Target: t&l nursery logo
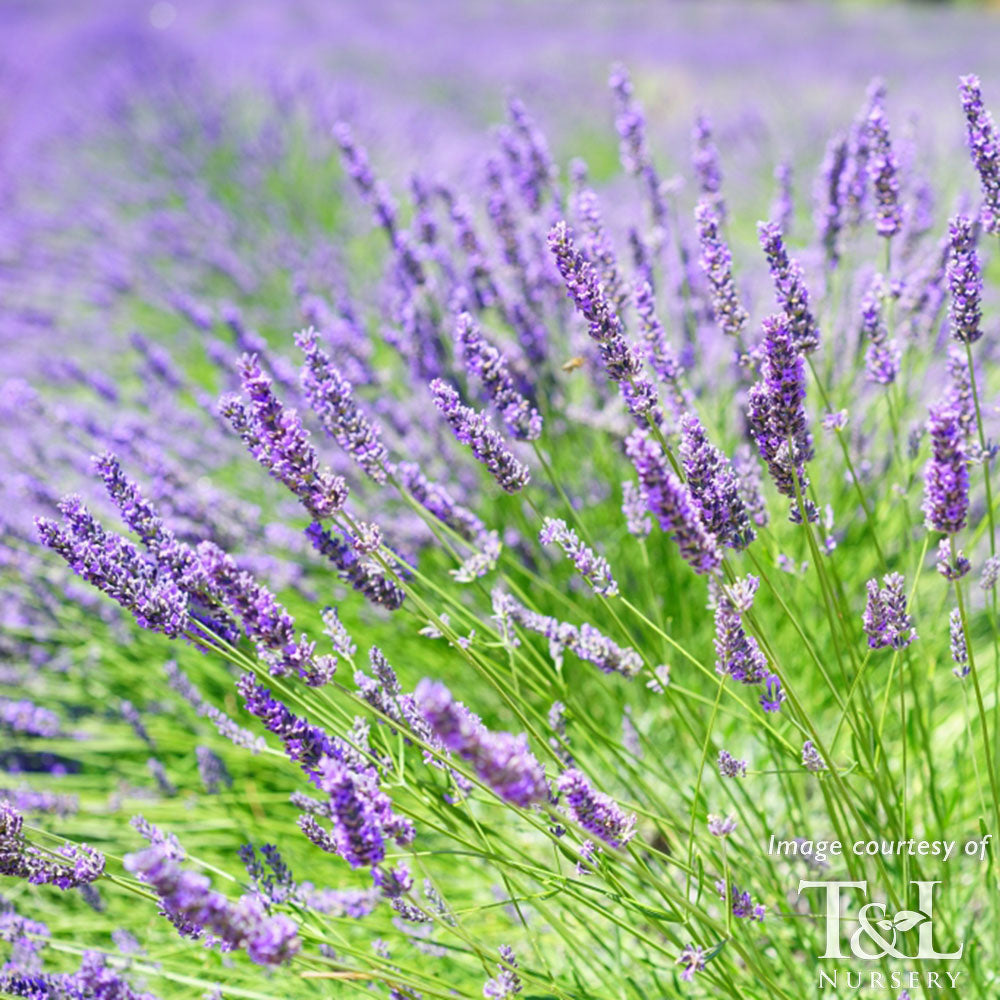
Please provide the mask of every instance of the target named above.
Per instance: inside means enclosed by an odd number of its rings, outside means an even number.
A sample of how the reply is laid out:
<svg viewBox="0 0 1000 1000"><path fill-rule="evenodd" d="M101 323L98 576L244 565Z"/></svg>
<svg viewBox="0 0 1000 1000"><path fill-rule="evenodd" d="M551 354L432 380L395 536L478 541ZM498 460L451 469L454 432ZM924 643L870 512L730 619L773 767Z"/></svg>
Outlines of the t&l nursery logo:
<svg viewBox="0 0 1000 1000"><path fill-rule="evenodd" d="M819 969L819 989L844 987L855 990L863 986L872 989L955 988L962 973L953 966L940 969L897 967L892 963L922 962L956 962L962 958L965 946L964 941L943 946L936 940L933 913L936 881L914 881L910 883L916 890L917 908L892 911L882 902L869 900L868 881L818 881L800 880L798 888L799 895L808 890L819 890L825 894L826 939L822 960L880 962L880 968L862 972L856 966Z"/></svg>

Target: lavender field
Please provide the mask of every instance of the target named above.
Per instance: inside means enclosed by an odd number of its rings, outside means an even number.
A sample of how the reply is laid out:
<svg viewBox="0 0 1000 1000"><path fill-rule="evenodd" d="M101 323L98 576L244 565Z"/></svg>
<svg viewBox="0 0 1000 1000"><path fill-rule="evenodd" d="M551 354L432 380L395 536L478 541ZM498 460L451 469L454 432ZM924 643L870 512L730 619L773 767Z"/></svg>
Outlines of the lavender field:
<svg viewBox="0 0 1000 1000"><path fill-rule="evenodd" d="M65 1000L392 998L594 1000L996 997L1000 991L1000 551L1000 127L1000 14L977 6L621 2L92 2L9 0L0 16L0 996Z"/></svg>

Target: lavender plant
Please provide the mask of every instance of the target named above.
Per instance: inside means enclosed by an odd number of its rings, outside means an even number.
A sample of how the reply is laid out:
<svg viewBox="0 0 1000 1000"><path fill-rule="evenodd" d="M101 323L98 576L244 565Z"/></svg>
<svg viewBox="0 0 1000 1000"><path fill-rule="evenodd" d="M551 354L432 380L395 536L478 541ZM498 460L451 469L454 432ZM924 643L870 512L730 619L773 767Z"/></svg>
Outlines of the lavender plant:
<svg viewBox="0 0 1000 1000"><path fill-rule="evenodd" d="M601 135L572 127L574 88L538 105L488 90L503 119L489 134L463 132L436 162L426 122L457 130L424 93L417 126L382 96L326 87L325 77L220 77L217 54L135 39L130 59L64 99L91 117L51 115L42 138L13 116L0 246L4 352L0 415L3 636L0 651L0 993L29 997L318 997L358 991L402 999L462 997L627 1000L674 996L799 1000L826 984L843 995L935 987L946 997L996 994L998 870L989 836L1000 836L1000 630L995 499L998 152L989 103L998 82L969 75L928 99L948 141L906 124L910 94L851 77L856 113L830 99L800 148L781 149L709 87L686 112L661 108L641 62L612 68ZM831 879L870 893L837 927L821 893L799 885ZM170 4L154 4L151 31L190 31ZM14 45L43 30L28 14L6 14Z"/></svg>

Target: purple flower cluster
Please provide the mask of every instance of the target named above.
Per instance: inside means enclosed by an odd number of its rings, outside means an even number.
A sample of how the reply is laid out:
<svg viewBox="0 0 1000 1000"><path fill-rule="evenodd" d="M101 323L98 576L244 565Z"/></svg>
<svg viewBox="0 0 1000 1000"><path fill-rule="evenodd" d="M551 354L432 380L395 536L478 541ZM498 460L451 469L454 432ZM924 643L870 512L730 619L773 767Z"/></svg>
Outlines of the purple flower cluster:
<svg viewBox="0 0 1000 1000"><path fill-rule="evenodd" d="M784 317L771 317L764 320L764 358L760 371L761 378L748 392L748 420L753 438L779 492L795 501L800 493L804 498L809 482L803 466L813 457L813 444L804 405L806 390L804 361ZM806 499L806 515L812 521L818 515ZM802 513L796 504L792 512L793 521L799 519Z"/></svg>
<svg viewBox="0 0 1000 1000"><path fill-rule="evenodd" d="M951 335L961 343L972 344L982 336L981 321L981 300L983 283L973 223L968 217L960 215L951 220L949 226L949 254L947 274L950 293L950 315Z"/></svg>
<svg viewBox="0 0 1000 1000"><path fill-rule="evenodd" d="M1000 230L1000 137L991 114L984 106L979 78L974 75L960 77L960 91L961 101L966 120L967 141L974 165L979 175L984 199L980 216L987 233L994 234Z"/></svg>
<svg viewBox="0 0 1000 1000"><path fill-rule="evenodd" d="M883 309L887 292L884 281L880 276L876 276L862 300L861 307L861 334L869 342L866 352L866 369L869 380L880 385L888 385L894 382L900 370L901 356L898 346L895 341L888 338L888 330L883 317Z"/></svg>
<svg viewBox="0 0 1000 1000"><path fill-rule="evenodd" d="M560 796L572 818L585 829L599 839L613 847L624 847L635 835L636 814L627 814L608 796L593 789L585 775L575 767L563 772L557 782Z"/></svg>
<svg viewBox="0 0 1000 1000"><path fill-rule="evenodd" d="M319 686L329 681L337 667L333 656L315 656L315 645L304 634L296 637L294 620L268 589L256 581L250 573L239 569L234 559L212 542L205 541L199 544L196 551L200 567L222 601L235 614L273 675L280 677L293 671L311 686Z"/></svg>
<svg viewBox="0 0 1000 1000"><path fill-rule="evenodd" d="M0 726L13 732L29 736L56 738L61 734L60 720L55 713L26 699L15 700L0 698Z"/></svg>
<svg viewBox="0 0 1000 1000"><path fill-rule="evenodd" d="M972 672L968 660L968 648L960 611L956 608L950 612L949 619L950 648L953 661L957 665L953 668L953 672L960 680L966 677Z"/></svg>
<svg viewBox="0 0 1000 1000"><path fill-rule="evenodd" d="M882 105L880 101L872 108L867 125L869 135L870 153L867 165L869 177L876 197L875 216L875 230L881 237L890 238L899 232L902 225L902 214L899 202L899 188L898 167L890 140L886 115Z"/></svg>
<svg viewBox="0 0 1000 1000"><path fill-rule="evenodd" d="M503 964L497 964L498 974L486 982L483 988L483 996L489 1000L504 1000L522 992L523 987L520 977L516 971L518 964L513 950L507 945L501 945L498 950Z"/></svg>
<svg viewBox="0 0 1000 1000"><path fill-rule="evenodd" d="M720 234L720 212L718 203L707 199L701 199L696 207L695 214L701 247L701 265L711 288L713 313L715 321L723 332L732 336L741 336L749 322L749 314L741 302L735 286L732 271L732 255L726 242Z"/></svg>
<svg viewBox="0 0 1000 1000"><path fill-rule="evenodd" d="M466 369L479 378L488 397L498 412L511 435L518 440L533 441L541 435L542 419L537 410L519 391L508 369L507 362L502 353L484 338L479 327L468 313L462 312L458 318L456 337Z"/></svg>
<svg viewBox="0 0 1000 1000"><path fill-rule="evenodd" d="M618 586L612 575L610 565L604 557L599 555L581 541L575 532L561 519L546 517L539 535L539 540L543 545L558 544L572 561L579 572L596 593L606 596L615 596L618 592Z"/></svg>
<svg viewBox="0 0 1000 1000"><path fill-rule="evenodd" d="M384 483L389 465L388 454L382 441L379 428L362 414L354 398L353 386L333 363L328 353L320 347L316 331L310 328L296 334L295 341L305 356L305 363L300 374L300 380L304 394L325 432L340 445L376 483Z"/></svg>
<svg viewBox="0 0 1000 1000"><path fill-rule="evenodd" d="M738 550L744 549L756 536L741 493L739 480L729 460L724 453L712 444L704 427L693 412L687 412L680 420L680 441L679 454L686 478L686 484L698 508L704 527L722 544Z"/></svg>
<svg viewBox="0 0 1000 1000"><path fill-rule="evenodd" d="M817 194L816 224L828 265L833 269L839 262L841 253L840 234L843 227L843 200L842 181L848 161L848 144L845 136L841 134L834 137L828 145L821 168Z"/></svg>
<svg viewBox="0 0 1000 1000"><path fill-rule="evenodd" d="M741 612L747 608L746 604L739 606L725 586L714 586L716 671L721 675L731 676L740 683L751 685L764 683L770 676L769 665L755 638L747 634L743 626ZM747 577L745 589L751 599L760 582L754 577Z"/></svg>
<svg viewBox="0 0 1000 1000"><path fill-rule="evenodd" d="M485 415L462 403L456 389L439 379L434 379L430 385L435 404L450 425L457 440L469 446L473 454L488 470L501 488L508 493L517 493L531 480L528 468L516 459L505 445L501 436L489 426L489 422Z"/></svg>
<svg viewBox="0 0 1000 1000"><path fill-rule="evenodd" d="M813 352L819 345L819 332L817 323L810 309L809 298L802 269L798 262L790 258L785 247L782 232L775 223L758 223L758 232L760 244L765 253L774 285L777 305L783 311L788 331L797 350L803 353Z"/></svg>
<svg viewBox="0 0 1000 1000"><path fill-rule="evenodd" d="M219 411L230 423L243 440L251 455L275 478L284 484L313 516L322 520L333 516L341 510L348 496L348 489L344 479L322 466L296 411L283 407L273 392L271 379L263 372L256 355L244 355L240 362L240 372L243 388L250 401L248 407L238 395L227 395L220 400Z"/></svg>
<svg viewBox="0 0 1000 1000"><path fill-rule="evenodd" d="M143 556L133 544L102 527L77 496L69 496L60 501L58 507L63 519L62 525L47 518L36 518L36 525L41 543L61 556L76 574L111 598L134 615L140 626L176 638L189 628L188 598L173 579L158 572L155 562Z"/></svg>
<svg viewBox="0 0 1000 1000"><path fill-rule="evenodd" d="M31 883L53 885L63 890L90 884L103 876L105 868L105 855L85 844L66 844L52 851L43 851L26 842L23 832L23 817L7 799L0 800L0 874L25 879Z"/></svg>
<svg viewBox="0 0 1000 1000"><path fill-rule="evenodd" d="M154 845L124 858L125 867L158 894L164 913L185 936L207 938L218 943L224 950L243 948L254 962L264 965L277 965L290 961L300 949L297 926L285 915L268 916L258 897L248 894L235 903L211 889L211 882L206 876L182 869L162 846Z"/></svg>
<svg viewBox="0 0 1000 1000"><path fill-rule="evenodd" d="M548 242L558 269L566 285L568 295L589 325L589 335L597 343L607 376L619 385L629 411L640 426L644 426L655 410L657 399L655 389L643 372L640 355L626 339L622 322L600 281L595 266L576 247L572 236L565 222L559 222L549 234Z"/></svg>
<svg viewBox="0 0 1000 1000"><path fill-rule="evenodd" d="M904 577L898 573L890 573L883 577L881 589L876 579L869 580L867 584L867 602L863 617L863 627L868 639L868 646L873 649L887 648L902 649L911 644L917 637L912 620L907 611L907 600L904 587Z"/></svg>
<svg viewBox="0 0 1000 1000"><path fill-rule="evenodd" d="M752 922L762 923L766 914L766 909L763 905L754 902L749 892L740 890L736 885L730 884L728 894L730 901L733 916L740 919L748 919ZM719 879L716 883L716 889L721 899L726 901L727 895L727 881Z"/></svg>
<svg viewBox="0 0 1000 1000"><path fill-rule="evenodd" d="M478 777L503 799L522 808L548 800L549 790L543 767L529 749L525 735L491 731L461 703L454 701L452 694L444 684L424 678L414 691L416 705L444 747L470 763Z"/></svg>
<svg viewBox="0 0 1000 1000"><path fill-rule="evenodd" d="M509 595L496 591L493 595L494 611L505 632L509 631L508 626L513 623L527 630L544 636L548 639L553 657L560 663L563 650L567 649L580 658L595 665L604 673L618 673L628 678L634 677L642 668L643 660L636 650L626 647L620 647L593 626L585 623L579 627L536 612L517 602Z"/></svg>
<svg viewBox="0 0 1000 1000"><path fill-rule="evenodd" d="M667 461L661 449L643 432L635 429L626 441L626 452L636 469L642 494L648 510L657 518L662 530L671 534L677 543L682 556L698 573L707 574L716 570L721 563L722 557L717 541L706 526L696 503L689 490L667 466Z"/></svg>
<svg viewBox="0 0 1000 1000"><path fill-rule="evenodd" d="M704 202L713 207L720 221L725 222L726 214L725 203L721 195L722 183L722 175L718 150L713 142L711 121L704 115L697 115L692 131L693 147L693 167Z"/></svg>
<svg viewBox="0 0 1000 1000"><path fill-rule="evenodd" d="M319 522L312 522L304 532L314 549L330 561L337 569L344 580L373 603L392 611L401 607L405 599L405 593L386 573L377 563L364 557L357 542L344 533L343 535L324 529Z"/></svg>
<svg viewBox="0 0 1000 1000"><path fill-rule="evenodd" d="M748 764L746 760L738 759L734 757L727 751L723 749L719 752L717 764L721 777L746 777Z"/></svg>
<svg viewBox="0 0 1000 1000"><path fill-rule="evenodd" d="M951 535L965 527L969 505L969 480L961 415L949 400L931 407L927 427L931 441L932 455L924 470L925 485L923 509L927 528Z"/></svg>

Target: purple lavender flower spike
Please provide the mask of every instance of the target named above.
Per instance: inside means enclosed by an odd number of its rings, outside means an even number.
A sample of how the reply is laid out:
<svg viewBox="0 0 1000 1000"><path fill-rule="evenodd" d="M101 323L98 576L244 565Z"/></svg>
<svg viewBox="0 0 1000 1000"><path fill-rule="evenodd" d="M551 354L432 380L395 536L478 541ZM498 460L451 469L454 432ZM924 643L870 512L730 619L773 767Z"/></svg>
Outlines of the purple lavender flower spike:
<svg viewBox="0 0 1000 1000"><path fill-rule="evenodd" d="M883 317L883 307L887 292L884 281L878 274L872 282L861 303L862 314L861 335L869 341L866 353L866 371L869 381L882 385L888 385L894 382L900 370L901 356L898 346L895 341L888 338L888 330Z"/></svg>
<svg viewBox="0 0 1000 1000"><path fill-rule="evenodd" d="M245 355L240 362L240 373L244 389L251 401L248 408L238 396L230 395L220 400L219 412L227 419L243 440L251 454L267 471L295 494L310 513L319 520L329 518L341 510L348 496L346 481L320 465L318 457L296 412L283 407L272 391L271 380L263 373L255 355Z"/></svg>
<svg viewBox="0 0 1000 1000"><path fill-rule="evenodd" d="M291 959L301 948L296 925L285 915L268 916L258 896L248 895L234 903L212 889L207 876L182 869L161 846L155 845L134 854L127 855L124 861L125 867L157 892L164 913L183 936L194 937L210 936L218 940L224 950L243 948L255 963L269 965L283 964Z"/></svg>
<svg viewBox="0 0 1000 1000"><path fill-rule="evenodd" d="M676 353L670 344L656 311L656 305L651 284L647 281L641 280L635 284L634 299L640 330L643 336L643 346L649 364L661 382L669 388L671 409L676 413L682 412L688 404L688 392L680 385L684 370Z"/></svg>
<svg viewBox="0 0 1000 1000"><path fill-rule="evenodd" d="M85 844L67 844L50 853L39 850L26 841L23 832L23 817L7 799L0 801L0 874L25 879L33 885L49 884L64 890L93 883L103 875L105 866L105 855Z"/></svg>
<svg viewBox="0 0 1000 1000"><path fill-rule="evenodd" d="M0 698L0 726L15 733L52 739L61 735L61 724L58 716L53 712L27 699L16 700Z"/></svg>
<svg viewBox="0 0 1000 1000"><path fill-rule="evenodd" d="M867 166L876 200L875 215L875 226L877 234L888 239L897 234L902 226L902 214L899 203L899 190L898 167L895 155L891 145L885 112L880 101L872 109L868 119L868 128L870 136L870 154Z"/></svg>
<svg viewBox="0 0 1000 1000"><path fill-rule="evenodd" d="M813 457L813 443L804 406L806 390L803 358L797 348L784 317L770 317L764 320L764 360L761 366L761 379L752 386L748 394L748 418L751 434L779 492L794 501L798 493L805 494L808 483L804 464ZM819 516L814 507L806 498L806 516L812 521ZM792 520L800 519L802 513L796 504L792 511Z"/></svg>
<svg viewBox="0 0 1000 1000"><path fill-rule="evenodd" d="M713 596L715 607L715 630L716 670L721 675L727 675L744 684L760 684L770 676L768 663L755 638L747 634L742 623L741 610L724 587L713 587ZM747 577L751 598L759 583L755 577Z"/></svg>
<svg viewBox="0 0 1000 1000"><path fill-rule="evenodd" d="M497 590L492 594L495 615L505 633L509 632L509 624L516 624L529 631L545 636L549 641L553 658L561 663L562 650L567 649L580 658L595 665L604 673L618 673L627 678L632 678L641 670L643 663L641 656L633 649L619 647L594 627L586 623L579 627L533 611L516 601L509 595Z"/></svg>
<svg viewBox="0 0 1000 1000"><path fill-rule="evenodd" d="M336 759L322 758L317 766L319 787L330 796L330 811L338 853L352 868L371 867L381 862L385 855L385 845L377 807L363 778Z"/></svg>
<svg viewBox="0 0 1000 1000"><path fill-rule="evenodd" d="M610 566L605 558L600 556L582 542L573 530L560 519L546 517L539 535L539 541L544 545L557 543L570 558L580 573L596 593L606 596L615 596L618 592L618 586L612 575Z"/></svg>
<svg viewBox="0 0 1000 1000"><path fill-rule="evenodd" d="M991 114L984 106L979 78L974 75L960 77L960 89L961 101L966 120L967 139L973 162L980 179L983 195L983 201L980 217L986 232L996 234L1000 229L1000 137Z"/></svg>
<svg viewBox="0 0 1000 1000"><path fill-rule="evenodd" d="M726 242L719 232L721 219L717 204L703 197L696 206L695 214L702 252L700 262L712 292L712 308L715 321L724 333L731 336L741 336L749 321L749 315L739 299L732 273L732 255Z"/></svg>
<svg viewBox="0 0 1000 1000"><path fill-rule="evenodd" d="M446 748L471 763L479 778L505 800L523 808L547 800L549 792L543 768L530 750L525 736L488 730L463 704L455 701L446 685L424 678L416 687L414 694L417 707Z"/></svg>
<svg viewBox="0 0 1000 1000"><path fill-rule="evenodd" d="M968 661L968 649L960 611L956 608L950 612L949 619L950 648L953 661L957 665L952 669L956 677L963 679L971 673L971 668Z"/></svg>
<svg viewBox="0 0 1000 1000"><path fill-rule="evenodd" d="M971 570L971 562L960 549L953 552L950 537L945 537L939 542L936 561L936 569L947 581L956 581L967 575Z"/></svg>
<svg viewBox="0 0 1000 1000"><path fill-rule="evenodd" d="M774 285L777 305L783 310L791 336L797 349L804 353L810 353L819 346L819 333L818 326L809 306L809 298L801 265L788 256L781 231L775 223L758 223L758 232L760 244L766 255Z"/></svg>
<svg viewBox="0 0 1000 1000"><path fill-rule="evenodd" d="M336 663L332 657L315 656L315 645L304 635L296 637L294 620L268 589L256 581L250 573L240 570L231 556L213 543L206 541L198 545L196 552L200 567L217 592L240 621L246 634L252 639L260 655L275 676L283 676L291 671L296 673L310 686L319 686L327 682L335 671Z"/></svg>
<svg viewBox="0 0 1000 1000"><path fill-rule="evenodd" d="M624 847L635 835L636 814L628 814L608 796L593 789L585 775L575 767L563 772L558 781L558 789L572 818L589 832L612 847Z"/></svg>
<svg viewBox="0 0 1000 1000"><path fill-rule="evenodd" d="M951 220L949 226L949 254L947 274L950 292L950 318L951 334L957 341L968 344L974 343L982 336L981 321L981 300L983 283L973 224L968 217L960 215Z"/></svg>
<svg viewBox="0 0 1000 1000"><path fill-rule="evenodd" d="M687 486L698 508L704 526L721 544L740 550L746 547L756 536L740 492L738 479L727 457L709 441L707 433L695 414L690 412L681 417L679 456L685 473Z"/></svg>
<svg viewBox="0 0 1000 1000"><path fill-rule="evenodd" d="M597 343L607 376L619 385L628 409L639 426L646 426L647 417L653 420L657 402L655 389L645 376L638 353L625 337L622 322L601 284L595 266L576 247L572 236L565 222L558 222L549 233L548 244L567 289L567 294L573 301L578 311L589 323L589 336Z"/></svg>
<svg viewBox="0 0 1000 1000"><path fill-rule="evenodd" d="M338 570L343 578L356 590L361 593L373 603L392 611L402 607L406 594L393 580L389 578L378 564L364 557L350 538L324 529L318 522L314 522L306 529L305 534L316 551L327 558Z"/></svg>
<svg viewBox="0 0 1000 1000"><path fill-rule="evenodd" d="M316 332L310 328L295 334L295 342L305 356L305 363L300 374L300 381L305 395L324 430L355 460L365 473L377 483L385 483L389 461L379 428L363 415L354 398L352 385L342 374L319 344Z"/></svg>
<svg viewBox="0 0 1000 1000"><path fill-rule="evenodd" d="M868 595L862 626L868 638L868 644L871 649L887 648L904 649L918 637L912 621L907 611L907 600L904 587L904 577L898 573L890 573L883 577L883 587L879 587L877 580L869 580L866 586Z"/></svg>
<svg viewBox="0 0 1000 1000"><path fill-rule="evenodd" d="M640 490L636 482L632 480L622 482L623 499L622 504L622 511L629 533L640 539L647 537L653 528L650 517Z"/></svg>
<svg viewBox="0 0 1000 1000"><path fill-rule="evenodd" d="M486 416L470 407L463 405L456 390L440 379L434 379L430 385L435 404L450 425L457 440L469 446L475 456L489 471L498 484L508 493L516 493L525 487L530 480L530 471L510 453L499 434L490 427Z"/></svg>
<svg viewBox="0 0 1000 1000"><path fill-rule="evenodd" d="M145 557L129 542L114 533L106 532L97 522L78 497L68 497L61 501L58 507L64 519L64 526L45 518L35 519L39 537L43 544L61 556L76 574L131 612L140 626L176 639L191 626L187 596L169 574L161 573L155 563Z"/></svg>
<svg viewBox="0 0 1000 1000"><path fill-rule="evenodd" d="M485 340L478 326L469 314L464 312L459 314L456 335L466 369L481 380L486 394L498 412L511 435L518 440L533 441L541 435L542 419L540 414L518 390L509 372L506 360L500 351Z"/></svg>
<svg viewBox="0 0 1000 1000"><path fill-rule="evenodd" d="M604 292L612 306L619 314L625 305L627 293L618 265L614 249L604 223L597 194L592 188L585 186L585 176L580 178L579 187L574 199L576 217L583 233L582 249L587 258L594 263ZM572 170L578 161L570 165Z"/></svg>
<svg viewBox="0 0 1000 1000"><path fill-rule="evenodd" d="M649 204L654 225L661 231L657 238L661 240L668 221L668 210L660 178L652 161L647 142L645 116L639 104L634 99L633 86L627 70L623 65L615 65L608 80L615 102L615 125L620 139L619 150L620 162L626 172L642 181Z"/></svg>
<svg viewBox="0 0 1000 1000"><path fill-rule="evenodd" d="M339 122L334 125L333 134L341 152L347 172L357 187L363 199L372 209L376 223L386 231L391 241L395 243L397 234L396 223L396 207L384 183L374 176L366 150L358 144L349 125L343 122Z"/></svg>
<svg viewBox="0 0 1000 1000"><path fill-rule="evenodd" d="M513 950L508 945L501 945L498 950L504 964L497 964L498 976L488 979L483 988L483 994L486 1000L505 1000L522 992L523 986L520 978L516 971L518 964Z"/></svg>
<svg viewBox="0 0 1000 1000"><path fill-rule="evenodd" d="M965 527L969 505L969 478L965 452L964 437L959 415L954 406L947 401L931 407L927 426L932 446L932 456L924 469L925 487L923 509L927 528L950 535Z"/></svg>
<svg viewBox="0 0 1000 1000"><path fill-rule="evenodd" d="M729 752L723 749L719 752L717 764L721 777L745 777L747 773L747 761L733 757Z"/></svg>
<svg viewBox="0 0 1000 1000"><path fill-rule="evenodd" d="M691 493L668 467L662 451L644 432L635 429L626 441L626 452L636 469L647 507L658 520L663 531L670 533L678 544L682 557L700 574L712 573L720 566L722 558L716 539L705 526Z"/></svg>
<svg viewBox="0 0 1000 1000"><path fill-rule="evenodd" d="M840 259L840 235L843 225L843 178L848 160L848 148L846 136L838 135L829 143L821 169L817 193L816 223L828 266L832 268L836 267Z"/></svg>

